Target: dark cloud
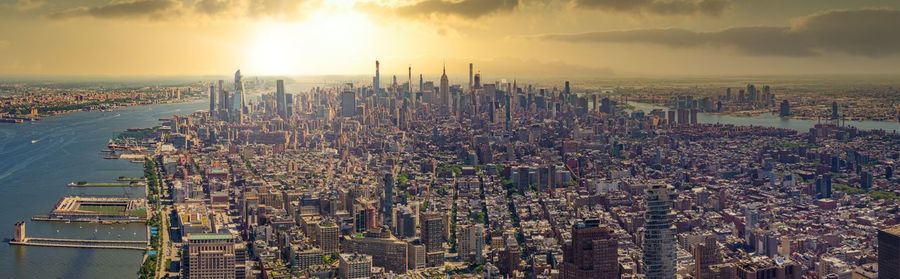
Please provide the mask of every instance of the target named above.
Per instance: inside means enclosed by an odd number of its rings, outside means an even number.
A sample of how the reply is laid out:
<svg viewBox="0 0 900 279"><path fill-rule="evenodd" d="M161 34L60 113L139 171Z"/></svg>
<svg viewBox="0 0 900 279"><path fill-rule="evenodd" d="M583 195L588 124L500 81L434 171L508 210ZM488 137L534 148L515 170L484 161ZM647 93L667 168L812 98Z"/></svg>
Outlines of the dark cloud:
<svg viewBox="0 0 900 279"><path fill-rule="evenodd" d="M661 15L693 15L697 14L710 15L719 15L727 9L730 4L730 0L573 0L573 3L576 8L582 8L613 11L618 12L641 13L649 13Z"/></svg>
<svg viewBox="0 0 900 279"><path fill-rule="evenodd" d="M639 43L679 48L710 46L733 49L743 54L761 56L816 56L828 51L841 52L859 56L877 57L900 54L900 11L888 9L865 9L849 11L828 11L797 19L791 26L781 27L737 27L711 32L698 32L682 29L646 29L619 31L594 32L575 34L556 34L537 36L541 40L580 43Z"/></svg>
<svg viewBox="0 0 900 279"><path fill-rule="evenodd" d="M470 19L474 19L500 12L509 12L515 10L519 5L519 0L464 0L460 1L442 0L426 0L406 5L394 7L390 7L370 4L362 4L364 9L393 13L407 17L420 17L443 16L456 16Z"/></svg>
<svg viewBox="0 0 900 279"><path fill-rule="evenodd" d="M50 14L49 17L55 19L63 19L77 17L116 18L149 17L153 17L166 16L168 12L172 12L181 5L176 0L133 0L135 1L114 2L104 5L88 7L78 7Z"/></svg>
<svg viewBox="0 0 900 279"><path fill-rule="evenodd" d="M232 0L199 0L194 3L194 11L200 14L211 15L216 15L223 12L235 7L236 1Z"/></svg>

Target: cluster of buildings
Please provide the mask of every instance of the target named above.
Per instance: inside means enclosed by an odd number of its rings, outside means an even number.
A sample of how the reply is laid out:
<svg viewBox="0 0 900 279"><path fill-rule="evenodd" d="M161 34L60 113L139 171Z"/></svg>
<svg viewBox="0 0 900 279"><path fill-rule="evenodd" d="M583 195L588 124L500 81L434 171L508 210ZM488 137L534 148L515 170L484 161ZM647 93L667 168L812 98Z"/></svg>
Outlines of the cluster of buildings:
<svg viewBox="0 0 900 279"><path fill-rule="evenodd" d="M165 120L166 132L158 135L160 144L172 146L157 154L165 178L172 219L170 231L178 251L168 272L188 278L422 278L453 276L459 278L879 278L896 277L898 237L900 178L892 174L900 154L900 134L819 124L807 133L775 128L696 123L696 102L683 99L676 110L631 111L610 97L576 93L567 81L558 88L510 82L489 82L469 65L469 84L449 85L446 69L437 85L420 77L415 87L410 69L407 82L383 85L378 62L372 85L347 84L286 93L284 81L276 81L276 90L257 97L246 96L239 71L232 86L220 81L209 88L211 109ZM775 106L773 96L765 89L735 96L736 101Z"/></svg>
<svg viewBox="0 0 900 279"><path fill-rule="evenodd" d="M878 85L855 84L847 85L825 84L807 84L797 81L786 81L787 85L780 88L777 96L769 85L758 87L754 84L749 84L743 88L737 88L702 85L681 88L661 87L646 85L634 88L626 88L618 92L632 100L666 106L678 110L696 110L702 112L710 112L743 115L754 115L764 113L771 113L778 116L814 120L847 120L900 121L900 106L898 106L897 89Z"/></svg>
<svg viewBox="0 0 900 279"><path fill-rule="evenodd" d="M0 122L18 123L36 120L43 116L86 110L101 110L112 109L117 107L174 102L190 99L201 93L194 91L191 86L177 87L161 87L157 86L129 88L113 86L104 87L74 88L69 84L47 84L37 85L36 84L0 84Z"/></svg>

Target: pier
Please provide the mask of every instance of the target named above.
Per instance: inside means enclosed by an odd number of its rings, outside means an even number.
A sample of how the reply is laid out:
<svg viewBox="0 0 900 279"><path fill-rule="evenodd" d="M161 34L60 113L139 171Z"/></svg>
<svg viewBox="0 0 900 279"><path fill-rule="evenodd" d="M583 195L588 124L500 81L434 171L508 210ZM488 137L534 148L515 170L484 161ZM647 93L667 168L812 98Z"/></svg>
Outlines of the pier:
<svg viewBox="0 0 900 279"><path fill-rule="evenodd" d="M20 221L15 224L14 238L9 241L10 245L34 246L53 247L76 248L111 249L146 250L149 245L149 240L101 240L79 239L38 238L26 237L25 223Z"/></svg>
<svg viewBox="0 0 900 279"><path fill-rule="evenodd" d="M147 249L148 245L147 241L108 240L67 239L45 238L27 238L22 241L10 240L9 245L37 246L52 247L77 248L115 249L142 250L142 251Z"/></svg>

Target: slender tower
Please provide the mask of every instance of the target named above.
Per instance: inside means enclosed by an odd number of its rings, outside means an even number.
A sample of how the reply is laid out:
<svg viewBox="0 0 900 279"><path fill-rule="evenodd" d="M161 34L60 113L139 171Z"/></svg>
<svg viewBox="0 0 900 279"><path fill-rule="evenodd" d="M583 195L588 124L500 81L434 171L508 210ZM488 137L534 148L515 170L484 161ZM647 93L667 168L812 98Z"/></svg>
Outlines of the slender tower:
<svg viewBox="0 0 900 279"><path fill-rule="evenodd" d="M439 98L440 100L440 105L449 108L451 104L450 103L449 81L446 72L446 66L444 65L443 69L443 73L440 79L440 94Z"/></svg>
<svg viewBox="0 0 900 279"><path fill-rule="evenodd" d="M244 100L243 87L242 76L240 70L236 70L234 77L234 96L232 102L232 112L235 117L234 121L238 123L242 123L243 121Z"/></svg>
<svg viewBox="0 0 900 279"><path fill-rule="evenodd" d="M408 69L408 82L407 91L410 95L412 99L415 99L412 89L411 76L412 78L411 71L411 66L409 66Z"/></svg>
<svg viewBox="0 0 900 279"><path fill-rule="evenodd" d="M215 114L216 106L216 97L215 86L211 83L210 82L209 89L209 111L210 115L214 115Z"/></svg>
<svg viewBox="0 0 900 279"><path fill-rule="evenodd" d="M469 75L468 90L471 91L473 90L473 63L469 63Z"/></svg>
<svg viewBox="0 0 900 279"><path fill-rule="evenodd" d="M223 116L224 111L228 110L226 105L228 100L227 92L224 89L224 80L218 80L217 88L218 90L219 98L219 102L218 106L220 111L218 115Z"/></svg>
<svg viewBox="0 0 900 279"><path fill-rule="evenodd" d="M376 70L374 79L373 83L374 89L376 92L377 94L380 90L380 63L377 59L375 64L376 66Z"/></svg>

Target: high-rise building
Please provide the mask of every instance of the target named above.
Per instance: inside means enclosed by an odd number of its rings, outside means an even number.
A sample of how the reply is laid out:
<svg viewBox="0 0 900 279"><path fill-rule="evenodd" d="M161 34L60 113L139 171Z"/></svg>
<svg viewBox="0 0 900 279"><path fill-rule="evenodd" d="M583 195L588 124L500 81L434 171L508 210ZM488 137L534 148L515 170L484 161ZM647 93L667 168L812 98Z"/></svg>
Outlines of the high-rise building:
<svg viewBox="0 0 900 279"><path fill-rule="evenodd" d="M783 100L780 105L779 114L780 117L786 117L791 115L790 104L788 100Z"/></svg>
<svg viewBox="0 0 900 279"><path fill-rule="evenodd" d="M227 111L228 95L224 88L224 80L218 80L217 86L219 98L219 102L218 106L220 111L220 115L222 114L221 112Z"/></svg>
<svg viewBox="0 0 900 279"><path fill-rule="evenodd" d="M375 77L374 75L373 82L373 88L376 94L380 92L381 91L380 76L380 63L377 59L375 62L376 68Z"/></svg>
<svg viewBox="0 0 900 279"><path fill-rule="evenodd" d="M210 83L209 90L209 111L210 115L214 115L215 114L216 106L216 97L215 86L211 84Z"/></svg>
<svg viewBox="0 0 900 279"><path fill-rule="evenodd" d="M191 279L229 279L236 278L236 260L235 249L236 243L233 235L227 234L189 234L186 238L183 248L182 259L182 271L184 278Z"/></svg>
<svg viewBox="0 0 900 279"><path fill-rule="evenodd" d="M473 89L474 84L473 81L473 63L469 63L469 78L467 90L471 92Z"/></svg>
<svg viewBox="0 0 900 279"><path fill-rule="evenodd" d="M286 118L286 108L287 104L285 92L284 81L282 80L276 80L276 113L283 118Z"/></svg>
<svg viewBox="0 0 900 279"><path fill-rule="evenodd" d="M647 190L646 197L646 202L647 210L645 214L645 227L643 241L643 258L644 264L643 269L645 276L649 279L674 279L676 275L676 247L675 230L673 226L675 215L672 209L673 200L675 199L674 188L670 185L653 185Z"/></svg>
<svg viewBox="0 0 900 279"><path fill-rule="evenodd" d="M294 101L293 94L285 94L285 119L288 119L292 117L294 110Z"/></svg>
<svg viewBox="0 0 900 279"><path fill-rule="evenodd" d="M755 86L756 85L750 84L747 85L747 89L748 99L749 103L751 103L755 104L758 100L758 94Z"/></svg>
<svg viewBox="0 0 900 279"><path fill-rule="evenodd" d="M444 252L443 244L444 240L444 218L440 213L434 212L424 214L421 219L421 231L420 236L426 249L426 261L428 266L439 266L443 264Z"/></svg>
<svg viewBox="0 0 900 279"><path fill-rule="evenodd" d="M357 110L357 105L356 96L354 91L347 89L349 90L344 90L341 94L341 115L345 117L352 117L356 116Z"/></svg>
<svg viewBox="0 0 900 279"><path fill-rule="evenodd" d="M613 230L602 224L596 219L578 221L572 228L572 241L563 245L563 261L561 269L562 278L567 279L585 278L606 279L619 278L618 243Z"/></svg>
<svg viewBox="0 0 900 279"><path fill-rule="evenodd" d="M840 118L839 114L838 103L835 101L833 101L831 105L831 119L835 120Z"/></svg>
<svg viewBox="0 0 900 279"><path fill-rule="evenodd" d="M878 232L878 278L882 279L887 278L900 278L900 226L893 226L895 227L880 229Z"/></svg>
<svg viewBox="0 0 900 279"><path fill-rule="evenodd" d="M393 197L394 179L394 175L392 171L385 171L383 175L383 188L382 207L381 205L383 215L388 216L392 215L393 210Z"/></svg>
<svg viewBox="0 0 900 279"><path fill-rule="evenodd" d="M406 206L402 206L397 208L396 213L396 219L394 223L396 223L395 232L398 237L405 238L410 238L415 237L416 233L416 214L415 210L410 207Z"/></svg>
<svg viewBox="0 0 900 279"><path fill-rule="evenodd" d="M233 113L233 121L239 123L243 123L243 114L245 105L244 100L242 76L240 70L236 70L234 77L234 95L232 103L232 107L230 108Z"/></svg>
<svg viewBox="0 0 900 279"><path fill-rule="evenodd" d="M464 225L457 227L457 242L456 242L458 254L461 260L468 262L483 263L483 256L482 254L484 246L485 229L483 224L474 224L470 225Z"/></svg>
<svg viewBox="0 0 900 279"><path fill-rule="evenodd" d="M340 233L340 227L332 220L328 219L321 222L316 223L315 227L316 231L315 239L317 244L321 250L325 253L331 253L338 252L340 249L339 243Z"/></svg>
<svg viewBox="0 0 900 279"><path fill-rule="evenodd" d="M353 253L355 254L340 254L339 261L339 270L340 278L344 279L371 278L372 256L360 254Z"/></svg>
<svg viewBox="0 0 900 279"><path fill-rule="evenodd" d="M715 271L710 267L721 263L722 261L718 248L718 245L715 238L712 234L707 234L702 236L703 238L702 242L695 244L691 249L692 254L694 261L694 268L693 273L696 279L704 279L715 278Z"/></svg>
<svg viewBox="0 0 900 279"><path fill-rule="evenodd" d="M446 74L446 67L444 66L442 75L440 79L439 96L438 95L439 101L439 106L445 107L449 108L451 104L450 103L450 99L449 82L448 78Z"/></svg>

